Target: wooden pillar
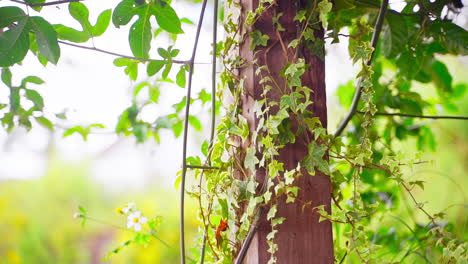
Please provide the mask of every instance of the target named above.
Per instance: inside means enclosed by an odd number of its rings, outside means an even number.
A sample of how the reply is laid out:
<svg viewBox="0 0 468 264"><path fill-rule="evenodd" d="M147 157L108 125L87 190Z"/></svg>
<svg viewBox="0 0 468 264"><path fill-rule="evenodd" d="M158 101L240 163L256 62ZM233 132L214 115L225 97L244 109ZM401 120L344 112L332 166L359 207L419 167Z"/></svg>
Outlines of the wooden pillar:
<svg viewBox="0 0 468 264"><path fill-rule="evenodd" d="M279 264L326 264L333 263L333 242L331 224L328 220L318 224L318 215L309 209L302 212L303 203L298 202L286 204L284 199L278 202L278 212L277 217L285 217L286 221L279 226L275 241L278 245L279 250L276 254ZM286 64L287 60L293 58L293 50L289 49L286 56L284 49L298 34L298 26L293 19L297 12L296 1L284 0L278 0L276 5L268 9L256 22L253 29L269 36L268 46L264 47L258 46L254 51L250 50L251 37L246 37L240 48L240 56L248 62L252 62L256 58L258 65L267 65L277 82L282 86L286 82L280 77L280 72ZM327 116L325 82L325 65L323 60L311 54L306 48L302 48L300 54L310 66L302 78L302 84L313 89L311 111L319 118L325 128L327 123ZM303 201L311 201L313 206L324 205L329 212L331 197L331 186L329 177L317 172L315 176L309 176L304 169L303 176L296 181L300 188L299 199ZM242 109L252 131L256 130L257 122L253 109L254 101L261 99L262 88L259 84L260 77L255 75L256 66L249 64L250 66L241 68L239 74L244 80L244 92L242 96ZM266 237L271 230L270 223L265 219L268 209L263 211L258 229L250 247L244 263L249 264L266 264L270 258ZM307 148L303 140L297 139L295 144L290 144L281 149L279 159L287 170L294 169L307 153ZM254 10L258 5L258 0L241 0L242 10L240 21L244 21L248 11ZM284 13L279 21L286 30L278 33L272 22L272 17L280 12ZM279 101L281 96L279 92L273 90L268 93L269 100ZM265 174L259 169L256 175L258 181L263 182ZM323 39L323 32L319 32L315 35ZM283 43L279 40L279 33Z"/></svg>

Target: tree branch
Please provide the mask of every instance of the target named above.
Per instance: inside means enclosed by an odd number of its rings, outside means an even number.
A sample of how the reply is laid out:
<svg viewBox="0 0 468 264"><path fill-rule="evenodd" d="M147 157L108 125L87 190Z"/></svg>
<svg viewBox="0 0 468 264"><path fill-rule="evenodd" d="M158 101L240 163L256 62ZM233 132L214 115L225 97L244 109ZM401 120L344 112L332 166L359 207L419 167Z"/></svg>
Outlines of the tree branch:
<svg viewBox="0 0 468 264"><path fill-rule="evenodd" d="M187 168L194 169L210 170L218 170L221 168L219 167L206 166L192 165L186 165Z"/></svg>
<svg viewBox="0 0 468 264"><path fill-rule="evenodd" d="M373 115L378 116L390 116L390 117L394 116L409 117L427 119L445 119L464 120L468 120L468 117L464 116L438 116L418 115L411 114L397 113L392 113L378 112ZM361 111L357 111L357 113L362 114L364 114L365 113Z"/></svg>
<svg viewBox="0 0 468 264"><path fill-rule="evenodd" d="M381 30L382 30L385 14L387 9L389 0L383 0L380 8L374 31L372 36L371 45L373 49L370 58L366 62L366 66L371 66L377 45ZM360 78L357 87L352 103L350 110L345 118L340 124L337 130L334 135L336 137L340 136L343 131L356 112L359 101L361 96L362 90L362 84L363 78Z"/></svg>
<svg viewBox="0 0 468 264"><path fill-rule="evenodd" d="M260 217L263 212L263 207L260 207L252 224L246 238L245 239L240 250L238 255L235 260L234 264L242 264L247 254L248 250L256 232L259 225L260 219Z"/></svg>
<svg viewBox="0 0 468 264"><path fill-rule="evenodd" d="M100 52L106 54L120 57L130 59L146 62L156 61L158 60L152 59L148 59L130 56L125 55L100 49L98 48L85 46L72 43L59 40L57 41L62 44L79 48L84 49ZM187 60L173 60L170 62L180 64L190 64L190 60L186 61Z"/></svg>
<svg viewBox="0 0 468 264"><path fill-rule="evenodd" d="M24 1L16 0L9 0L16 3L17 3L26 5L32 7L39 7L57 5L69 3L76 2L80 2L84 0L62 0L49 2L43 3L29 3Z"/></svg>

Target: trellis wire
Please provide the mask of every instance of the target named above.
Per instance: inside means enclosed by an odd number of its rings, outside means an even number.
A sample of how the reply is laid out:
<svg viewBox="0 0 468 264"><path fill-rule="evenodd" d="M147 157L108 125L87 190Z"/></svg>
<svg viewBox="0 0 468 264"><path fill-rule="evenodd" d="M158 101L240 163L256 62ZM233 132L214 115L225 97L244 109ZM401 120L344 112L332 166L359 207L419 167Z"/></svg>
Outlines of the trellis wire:
<svg viewBox="0 0 468 264"><path fill-rule="evenodd" d="M191 58L189 62L189 75L187 91L186 100L186 104L184 124L183 141L182 173L181 177L180 192L180 249L181 264L186 264L185 255L185 237L184 212L185 178L186 180L187 166L186 162L187 156L187 150L188 128L189 118L190 112L191 94L194 64L196 53L202 25L207 2L207 0L204 0L202 6L198 23L195 38L192 54Z"/></svg>
<svg viewBox="0 0 468 264"><path fill-rule="evenodd" d="M215 121L216 115L216 69L217 63L216 65L217 43L217 26L218 4L218 0L214 0L213 15L212 41L212 72L211 76L212 86L212 94L211 101L212 105L211 124L211 129L209 145L209 149L211 149L214 143L215 130L216 120ZM205 226L201 250L200 264L204 263L206 244L208 237L208 226ZM211 151L207 158L208 165L211 166Z"/></svg>

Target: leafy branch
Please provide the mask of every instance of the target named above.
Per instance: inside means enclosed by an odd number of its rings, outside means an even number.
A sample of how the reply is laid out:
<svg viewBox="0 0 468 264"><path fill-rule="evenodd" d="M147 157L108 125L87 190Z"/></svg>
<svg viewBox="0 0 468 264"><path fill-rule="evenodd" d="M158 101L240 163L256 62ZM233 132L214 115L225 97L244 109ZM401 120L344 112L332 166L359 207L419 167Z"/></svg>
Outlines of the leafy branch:
<svg viewBox="0 0 468 264"><path fill-rule="evenodd" d="M369 58L366 62L366 66L371 66L373 57L374 56L378 41L383 25L385 15L388 6L389 0L383 0L380 8L377 20L375 26L371 41L371 46L373 49L371 54ZM353 116L355 115L357 108L362 92L363 85L362 87L363 76L359 81L357 87L349 112L345 118L340 124L337 130L334 135L336 137L340 136Z"/></svg>
<svg viewBox="0 0 468 264"><path fill-rule="evenodd" d="M18 0L9 0L16 3L17 3L26 5L32 7L39 7L57 5L69 3L76 2L80 2L84 0L62 0L49 2L43 3L31 3Z"/></svg>
<svg viewBox="0 0 468 264"><path fill-rule="evenodd" d="M393 116L410 117L426 119L445 119L464 120L468 120L468 117L464 116L448 116L428 115L417 115L413 114L397 113L389 113L381 112L377 112L373 115L378 116L387 116L391 117ZM355 113L364 114L364 112L360 111L358 111Z"/></svg>
<svg viewBox="0 0 468 264"><path fill-rule="evenodd" d="M101 49L94 47L90 47L76 44L59 40L57 41L62 44L79 48L84 49L100 52L106 54L120 57L130 59L136 60L144 62L159 61L159 60L141 58L139 57L135 57L121 54ZM190 64L192 60L172 60L171 62L173 63L180 64Z"/></svg>

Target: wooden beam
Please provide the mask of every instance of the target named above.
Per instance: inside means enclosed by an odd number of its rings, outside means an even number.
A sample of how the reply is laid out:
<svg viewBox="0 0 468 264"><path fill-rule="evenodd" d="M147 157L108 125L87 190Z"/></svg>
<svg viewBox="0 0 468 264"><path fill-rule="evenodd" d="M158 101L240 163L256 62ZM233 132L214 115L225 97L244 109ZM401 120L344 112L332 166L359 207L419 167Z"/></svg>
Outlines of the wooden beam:
<svg viewBox="0 0 468 264"><path fill-rule="evenodd" d="M277 235L275 240L280 250L276 254L279 264L324 264L333 263L333 243L331 223L327 221L318 224L319 215L311 211L311 207L303 211L303 202L298 202L286 204L284 199L278 202L278 217L285 217L286 221L279 226ZM257 47L254 51L250 50L251 39L247 36L241 44L239 52L242 58L249 62L256 60L257 65L267 65L275 80L280 86L285 86L285 80L280 77L280 73L288 61L293 61L295 52L290 48L285 52L289 43L299 35L298 26L293 19L297 12L296 1L278 0L276 5L269 8L255 23L254 28L269 36L268 46L264 47ZM313 89L312 99L313 103L309 109L321 120L323 127L327 126L327 116L325 82L325 67L324 60L312 54L304 47L299 53L306 63L310 66L302 78L303 85ZM330 212L331 192L330 178L318 172L315 176L311 176L303 169L303 176L297 180L297 184L300 188L299 197L300 201L311 201L313 206L323 205ZM254 102L261 99L262 88L259 84L261 77L254 75L257 67L251 63L239 70L239 75L244 81L244 89L242 97L242 108L244 116L248 121L251 132L255 131L258 124L253 108ZM249 264L263 264L268 262L270 255L267 251L268 247L265 236L272 230L266 218L267 207L260 218L260 224L251 244L244 263ZM299 137L294 144L289 144L280 150L279 161L284 163L284 168L288 170L294 169L307 153L307 147ZM241 0L242 11L240 20L244 22L248 11L254 10L259 5L258 0ZM280 23L286 30L278 33L272 22L272 17L281 12L283 13L280 19ZM276 88L267 94L269 100L279 101L281 94ZM265 174L263 170L257 170L256 179L260 182L264 181ZM318 32L316 36L323 39L323 32ZM298 126L294 124L294 117L291 117L293 122L293 129Z"/></svg>

